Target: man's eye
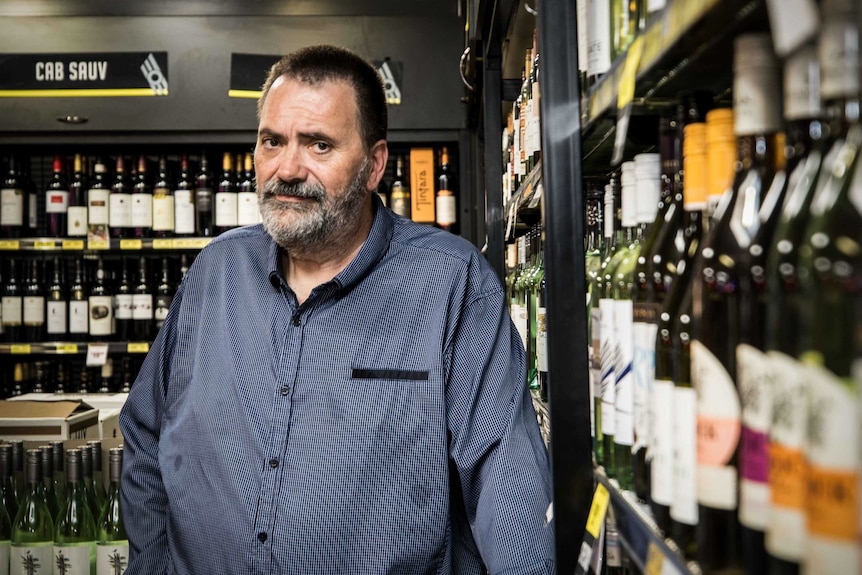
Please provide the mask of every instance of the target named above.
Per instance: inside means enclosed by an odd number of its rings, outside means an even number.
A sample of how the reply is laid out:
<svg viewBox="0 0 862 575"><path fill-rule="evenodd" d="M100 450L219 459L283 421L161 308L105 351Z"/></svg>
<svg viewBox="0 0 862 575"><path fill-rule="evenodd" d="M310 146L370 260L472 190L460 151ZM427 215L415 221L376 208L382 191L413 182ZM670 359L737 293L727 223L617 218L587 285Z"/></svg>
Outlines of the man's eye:
<svg viewBox="0 0 862 575"><path fill-rule="evenodd" d="M274 138L266 137L261 140L262 144L267 147L276 147L278 143Z"/></svg>
<svg viewBox="0 0 862 575"><path fill-rule="evenodd" d="M316 142L314 145L316 150L321 152L326 151L331 148L330 147L326 142Z"/></svg>

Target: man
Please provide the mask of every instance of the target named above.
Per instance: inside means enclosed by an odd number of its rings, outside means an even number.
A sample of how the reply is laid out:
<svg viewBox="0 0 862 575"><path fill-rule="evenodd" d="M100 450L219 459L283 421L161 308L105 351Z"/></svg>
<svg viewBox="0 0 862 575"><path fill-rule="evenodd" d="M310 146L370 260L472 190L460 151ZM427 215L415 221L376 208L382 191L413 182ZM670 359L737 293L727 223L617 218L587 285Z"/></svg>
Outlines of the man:
<svg viewBox="0 0 862 575"><path fill-rule="evenodd" d="M123 515L132 550L127 574L408 574L549 573L553 571L553 531L549 466L524 378L524 351L506 311L502 286L479 252L462 238L399 218L383 207L374 192L387 166L386 107L382 85L374 68L347 50L322 46L303 49L281 60L270 71L260 100L255 165L263 224L224 233L203 250L190 268L120 416L125 448L122 488Z"/></svg>

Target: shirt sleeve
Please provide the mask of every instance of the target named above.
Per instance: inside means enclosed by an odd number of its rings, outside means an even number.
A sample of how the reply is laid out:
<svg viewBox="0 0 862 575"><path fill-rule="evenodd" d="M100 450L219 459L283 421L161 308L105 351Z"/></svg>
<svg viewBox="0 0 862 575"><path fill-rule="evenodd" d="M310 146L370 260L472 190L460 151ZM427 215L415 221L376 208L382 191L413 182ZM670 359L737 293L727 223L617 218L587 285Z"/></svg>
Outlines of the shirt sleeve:
<svg viewBox="0 0 862 575"><path fill-rule="evenodd" d="M176 333L176 322L181 300L182 285L173 299L170 311L139 372L121 412L120 423L124 445L121 496L122 515L130 546L130 559L126 575L168 574L170 563L167 537L168 501L159 466L158 456L160 432L170 365Z"/></svg>
<svg viewBox="0 0 862 575"><path fill-rule="evenodd" d="M525 356L520 337L509 316L502 290L495 289L464 305L449 348L449 375L447 392L450 453L460 479L466 511L478 549L490 574L542 574L554 572L554 530L549 508L552 501L551 475L549 461L525 378Z"/></svg>

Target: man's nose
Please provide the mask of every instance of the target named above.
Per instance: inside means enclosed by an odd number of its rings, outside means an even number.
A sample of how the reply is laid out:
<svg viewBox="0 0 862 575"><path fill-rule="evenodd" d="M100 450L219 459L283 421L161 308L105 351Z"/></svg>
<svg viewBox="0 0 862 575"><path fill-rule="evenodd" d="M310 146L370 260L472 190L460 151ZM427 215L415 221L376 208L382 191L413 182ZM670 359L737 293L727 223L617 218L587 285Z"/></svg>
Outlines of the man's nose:
<svg viewBox="0 0 862 575"><path fill-rule="evenodd" d="M302 148L294 144L290 144L282 147L277 159L277 169L276 174L279 179L286 182L305 181L307 177L307 169L305 164L305 160Z"/></svg>

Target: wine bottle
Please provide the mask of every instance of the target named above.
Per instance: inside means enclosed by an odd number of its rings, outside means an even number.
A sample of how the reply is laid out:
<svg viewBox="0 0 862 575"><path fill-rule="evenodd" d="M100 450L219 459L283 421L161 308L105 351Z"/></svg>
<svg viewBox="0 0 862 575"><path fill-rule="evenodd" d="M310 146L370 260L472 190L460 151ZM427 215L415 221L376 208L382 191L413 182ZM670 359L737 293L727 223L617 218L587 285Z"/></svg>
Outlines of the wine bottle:
<svg viewBox="0 0 862 575"><path fill-rule="evenodd" d="M163 325L169 311L172 300L175 292L175 288L171 280L170 267L168 258L164 257L161 260L161 270L160 279L156 289L156 294L154 314L155 325L154 325L156 332L160 330Z"/></svg>
<svg viewBox="0 0 862 575"><path fill-rule="evenodd" d="M54 523L41 490L41 452L37 449L29 449L26 454L26 489L12 526L10 572L15 575L29 575L33 573L51 571L53 564Z"/></svg>
<svg viewBox="0 0 862 575"><path fill-rule="evenodd" d="M41 452L42 476L42 487L45 499L49 509L52 518L56 518L59 510L57 495L54 489L53 478L53 451L50 445L45 444L38 447Z"/></svg>
<svg viewBox="0 0 862 575"><path fill-rule="evenodd" d="M64 467L65 455L64 446L62 441L51 441L50 445L52 449L53 469L53 487L58 503L65 502L65 476Z"/></svg>
<svg viewBox="0 0 862 575"><path fill-rule="evenodd" d="M586 226L585 251L586 307L590 385L590 394L591 436L595 461L597 465L603 465L599 448L600 442L600 428L597 419L601 398L601 361L598 300L598 279L604 254L604 241L603 226L604 222L603 195L598 185L590 180L586 183L585 206L585 222Z"/></svg>
<svg viewBox="0 0 862 575"><path fill-rule="evenodd" d="M116 159L115 173L109 196L109 222L110 234L112 238L127 238L131 236L132 218L132 186L126 169L124 157L120 154Z"/></svg>
<svg viewBox="0 0 862 575"><path fill-rule="evenodd" d="M96 528L83 479L83 450L69 448L66 452L66 484L64 505L57 518L54 534L54 546L55 564L59 573L80 574L94 573L95 569L95 552Z"/></svg>
<svg viewBox="0 0 862 575"><path fill-rule="evenodd" d="M25 469L25 452L23 440L11 440L12 450L13 474L16 496L19 506L23 500L26 488ZM19 379L23 380L23 373Z"/></svg>
<svg viewBox="0 0 862 575"><path fill-rule="evenodd" d="M587 53L588 57L587 64L587 86L592 86L606 73L610 70L613 57L612 53L613 45L611 7L609 0L587 0Z"/></svg>
<svg viewBox="0 0 862 575"><path fill-rule="evenodd" d="M129 551L129 545L123 522L120 505L120 486L122 466L122 448L110 448L109 453L109 483L107 498L98 521L98 527L96 550L96 575L112 575L123 572L128 563Z"/></svg>
<svg viewBox="0 0 862 575"><path fill-rule="evenodd" d="M12 522L9 514L5 505L0 502L0 574L8 574L9 572L11 544ZM4 464L0 461L0 468Z"/></svg>
<svg viewBox="0 0 862 575"><path fill-rule="evenodd" d="M512 288L512 300L510 304L510 315L521 340L523 348L526 350L527 346L527 338L528 322L527 311L522 301L521 295L523 282L528 267L529 253L528 235L524 234L518 238L517 242L518 248L518 266Z"/></svg>
<svg viewBox="0 0 862 575"><path fill-rule="evenodd" d="M0 189L0 237L7 238L18 238L23 236L27 221L26 213L28 205L23 179L19 172L18 159L11 155L8 159L7 171Z"/></svg>
<svg viewBox="0 0 862 575"><path fill-rule="evenodd" d="M132 314L134 329L134 336L137 341L151 341L153 338L153 325L154 321L153 312L153 308L154 294L148 273L147 258L142 256L138 260L138 270L137 281L132 298Z"/></svg>
<svg viewBox="0 0 862 575"><path fill-rule="evenodd" d="M80 259L76 259L73 279L69 287L68 300L68 336L71 341L83 341L87 338L89 331L89 306L85 283L84 282L83 261Z"/></svg>
<svg viewBox="0 0 862 575"><path fill-rule="evenodd" d="M409 219L411 216L411 198L409 184L404 166L404 161L403 156L397 155L395 163L395 175L390 190L390 206L393 212L401 216Z"/></svg>
<svg viewBox="0 0 862 575"><path fill-rule="evenodd" d="M69 306L68 294L65 288L66 284L63 262L62 258L56 257L52 259L52 279L47 289L46 316L46 331L48 339L64 341L68 336L68 327L67 314Z"/></svg>
<svg viewBox="0 0 862 575"><path fill-rule="evenodd" d="M42 261L38 259L33 259L28 262L29 273L23 287L23 305L22 316L24 341L35 343L43 341L45 333L45 310L46 306L44 285L42 281Z"/></svg>
<svg viewBox="0 0 862 575"><path fill-rule="evenodd" d="M174 190L174 214L175 218L174 233L178 236L191 236L195 234L195 224L196 218L195 197L193 189L193 183L190 174L188 159L187 154L182 154L180 161L180 172Z"/></svg>
<svg viewBox="0 0 862 575"><path fill-rule="evenodd" d="M103 502L94 488L93 475L93 450L92 446L88 444L79 446L81 465L81 478L82 488L86 495L86 501L92 516L98 516ZM69 471L67 458L67 499L68 497L68 477Z"/></svg>
<svg viewBox="0 0 862 575"><path fill-rule="evenodd" d="M104 341L110 339L112 335L113 317L113 299L107 284L107 276L102 258L97 258L95 276L91 286L88 298L89 314L89 331L90 339L96 341Z"/></svg>
<svg viewBox="0 0 862 575"><path fill-rule="evenodd" d="M215 193L215 234L217 235L229 230L237 226L238 216L237 191L234 179L233 168L233 160L230 152L223 153L222 170L222 175Z"/></svg>
<svg viewBox="0 0 862 575"><path fill-rule="evenodd" d="M154 237L161 238L166 238L173 235L175 223L174 203L174 199L169 178L166 156L160 156L159 160L157 177L153 185L153 196L152 200L153 210L153 223L152 227Z"/></svg>
<svg viewBox="0 0 862 575"><path fill-rule="evenodd" d="M546 345L546 335L545 316L546 310L542 310L542 317L539 319L539 293L544 276L544 258L543 253L544 237L544 229L540 224L533 235L536 246L536 253L534 269L525 286L528 292L527 297L529 308L528 314L530 323L529 329L531 354L528 358L528 380L532 389L538 390L541 398L542 391L539 379L539 352L538 347L541 339L542 345ZM539 335L540 327L543 332L543 336ZM546 349L540 353L545 354Z"/></svg>
<svg viewBox="0 0 862 575"><path fill-rule="evenodd" d="M133 309L134 307L134 284L129 269L129 258L122 258L121 263L121 272L119 282L117 282L113 297L113 313L114 327L116 338L120 341L131 341L134 337Z"/></svg>
<svg viewBox="0 0 862 575"><path fill-rule="evenodd" d="M744 34L735 39L734 66L734 107L735 129L739 145L738 168L733 189L714 214L715 222L700 250L693 296L693 328L695 339L691 345L691 376L698 395L698 512L697 541L698 561L706 571L762 573L764 568L763 532L747 526L740 528L738 512L738 477L759 477L766 470L744 463L740 472L741 403L753 401L753 395L738 387L737 345L750 341L751 325L743 310L748 309L751 293L748 281L749 248L759 227L758 213L762 197L772 181L775 169L774 137L781 127L780 108L773 105L780 100L780 69L772 50L772 40L767 34Z"/></svg>
<svg viewBox="0 0 862 575"><path fill-rule="evenodd" d="M209 171L208 161L205 153L201 158L199 169L195 178L194 200L195 208L195 225L197 235L204 237L212 237L215 232L214 228L213 207L213 186L212 177Z"/></svg>
<svg viewBox="0 0 862 575"><path fill-rule="evenodd" d="M88 440L86 444L90 446L92 453L92 465L93 469L92 478L92 490L96 495L97 502L101 505L104 501L106 493L104 483L102 459L102 442L99 440Z"/></svg>
<svg viewBox="0 0 862 575"><path fill-rule="evenodd" d="M93 166L93 179L87 192L88 228L87 236L89 241L104 241L108 239L110 218L110 188L107 171L105 164L99 158Z"/></svg>
<svg viewBox="0 0 862 575"><path fill-rule="evenodd" d="M73 157L73 173L69 183L68 196L67 221L67 236L77 238L86 237L88 232L88 216L87 201L85 194L87 187L85 179L84 164L83 158L81 154L75 154Z"/></svg>
<svg viewBox="0 0 862 575"><path fill-rule="evenodd" d="M62 155L55 154L53 159L52 176L45 193L45 211L47 235L51 237L64 237L68 229L67 220L69 201L69 190L64 171Z"/></svg>
<svg viewBox="0 0 862 575"><path fill-rule="evenodd" d="M457 228L458 221L456 199L450 169L448 147L443 147L440 155L439 174L437 180L436 203L436 220L437 226L453 233L458 233Z"/></svg>
<svg viewBox="0 0 862 575"><path fill-rule="evenodd" d="M3 297L0 301L2 312L2 321L5 338L7 342L17 342L22 340L23 334L22 328L23 320L23 288L20 283L18 272L18 261L14 258L9 258L4 283L0 291Z"/></svg>
<svg viewBox="0 0 862 575"><path fill-rule="evenodd" d="M246 153L243 158L243 176L238 186L237 202L238 206L237 211L237 225L241 226L258 224L261 220L254 175L253 157L251 153ZM239 172L239 165L237 169Z"/></svg>
<svg viewBox="0 0 862 575"><path fill-rule="evenodd" d="M135 238L146 238L152 236L153 216L153 194L151 185L149 180L146 155L141 154L138 158L136 170L134 176L134 183L132 187L130 220L131 228L131 236Z"/></svg>
<svg viewBox="0 0 862 575"><path fill-rule="evenodd" d="M13 472L12 445L8 443L0 443L0 506L2 506L10 518L14 518L17 514L18 508L18 500Z"/></svg>

